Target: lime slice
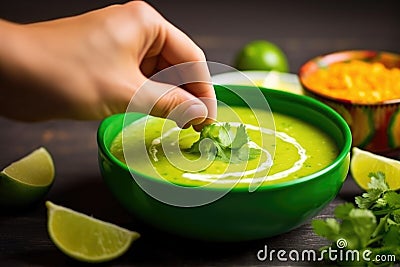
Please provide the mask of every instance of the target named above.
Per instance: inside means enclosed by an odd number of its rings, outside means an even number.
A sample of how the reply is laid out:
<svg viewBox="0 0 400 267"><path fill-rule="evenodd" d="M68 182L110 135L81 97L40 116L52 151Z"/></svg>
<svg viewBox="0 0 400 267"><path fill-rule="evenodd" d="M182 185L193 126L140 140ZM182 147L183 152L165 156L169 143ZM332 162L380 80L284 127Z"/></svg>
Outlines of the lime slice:
<svg viewBox="0 0 400 267"><path fill-rule="evenodd" d="M350 166L350 171L353 178L356 182L362 189L367 190L368 188L368 184L370 181L369 173L375 173L379 171L384 173L386 181L390 189L395 190L400 189L400 161L399 161L382 156L354 147L352 151L352 158Z"/></svg>
<svg viewBox="0 0 400 267"><path fill-rule="evenodd" d="M45 148L41 147L19 160L14 162L0 172L0 206L8 208L20 208L29 206L41 199L49 190L54 180L55 171L53 161L51 156Z"/></svg>
<svg viewBox="0 0 400 267"><path fill-rule="evenodd" d="M77 260L95 263L108 261L118 257L125 253L129 248L133 241L140 237L138 233L122 228L113 224L102 221L86 215L58 205L56 205L47 200L46 205L48 209L48 231L51 238L55 245L63 252L67 255Z"/></svg>

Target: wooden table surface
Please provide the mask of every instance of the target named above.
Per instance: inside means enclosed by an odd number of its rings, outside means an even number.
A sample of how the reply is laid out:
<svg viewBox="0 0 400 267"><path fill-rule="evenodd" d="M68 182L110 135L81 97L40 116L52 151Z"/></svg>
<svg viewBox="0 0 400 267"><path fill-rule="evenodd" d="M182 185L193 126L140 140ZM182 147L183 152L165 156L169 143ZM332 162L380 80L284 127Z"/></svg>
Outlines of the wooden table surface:
<svg viewBox="0 0 400 267"><path fill-rule="evenodd" d="M53 156L56 168L56 180L46 199L110 222L141 232L142 236L125 255L104 266L268 266L272 262L260 262L255 254L266 245L271 249L297 250L316 249L325 244L325 240L313 234L309 223L288 233L275 237L251 242L227 244L192 241L160 232L140 222L122 208L102 181L97 162L96 132L99 122L54 121L38 123L23 123L0 118L0 168L41 146L46 146ZM400 52L400 19L394 1L365 1L359 0L337 1L291 1L287 0L271 1L181 1L150 1L163 15L195 40L204 50L209 60L232 65L235 53L245 43L254 39L267 39L281 46L289 58L291 72L296 73L300 65L308 59L319 54L348 49L374 49ZM0 216L0 266L70 266L83 265L68 258L54 246L48 236L46 228L46 210L43 202L29 210L12 214L1 211ZM72 15L108 5L119 1L40 0L0 0L0 18L25 23ZM336 205L345 201L352 201L360 192L349 176L338 196L318 217L330 217ZM321 263L293 262L275 262L271 265L316 265Z"/></svg>

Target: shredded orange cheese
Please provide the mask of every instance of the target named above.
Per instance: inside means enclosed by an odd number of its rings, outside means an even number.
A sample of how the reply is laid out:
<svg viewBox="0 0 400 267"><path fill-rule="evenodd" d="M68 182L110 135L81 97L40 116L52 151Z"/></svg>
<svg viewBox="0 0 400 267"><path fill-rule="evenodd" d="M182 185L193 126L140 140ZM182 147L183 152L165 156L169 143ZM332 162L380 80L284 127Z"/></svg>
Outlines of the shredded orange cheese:
<svg viewBox="0 0 400 267"><path fill-rule="evenodd" d="M335 98L345 99L355 103L366 104L372 104L395 99L400 99L400 68L387 68L381 63L375 62L373 63L357 60L340 63L335 63L324 69L320 69L304 78L303 82L308 87L315 91L327 96Z"/></svg>

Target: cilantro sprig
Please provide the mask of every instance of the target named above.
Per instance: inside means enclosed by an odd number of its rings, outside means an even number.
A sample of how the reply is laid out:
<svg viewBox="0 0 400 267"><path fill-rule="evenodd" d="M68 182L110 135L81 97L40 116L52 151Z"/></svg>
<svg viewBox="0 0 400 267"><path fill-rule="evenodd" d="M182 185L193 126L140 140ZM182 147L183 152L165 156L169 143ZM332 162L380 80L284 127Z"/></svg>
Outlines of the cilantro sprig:
<svg viewBox="0 0 400 267"><path fill-rule="evenodd" d="M213 123L204 127L201 132L199 138L189 149L190 153L206 155L208 160L212 160L215 158L226 162L237 163L256 158L261 153L261 149L251 141L246 130L245 125L241 124L236 128L236 132L234 132L230 124L226 123L221 124L217 123Z"/></svg>
<svg viewBox="0 0 400 267"><path fill-rule="evenodd" d="M371 253L370 258L374 260L376 255L394 255L396 258L396 262L400 262L400 194L390 189L385 180L385 174L381 172L369 174L370 179L368 191L355 198L355 203L357 207L352 203L345 203L337 206L334 211L335 218L321 219L313 219L312 224L315 233L333 242L328 246L320 249L325 249L329 248L338 249L337 242L342 239L346 240L346 245L345 250L357 250L361 253L368 249ZM396 263L391 261L381 262L373 261L365 262L357 262L363 266L390 266Z"/></svg>

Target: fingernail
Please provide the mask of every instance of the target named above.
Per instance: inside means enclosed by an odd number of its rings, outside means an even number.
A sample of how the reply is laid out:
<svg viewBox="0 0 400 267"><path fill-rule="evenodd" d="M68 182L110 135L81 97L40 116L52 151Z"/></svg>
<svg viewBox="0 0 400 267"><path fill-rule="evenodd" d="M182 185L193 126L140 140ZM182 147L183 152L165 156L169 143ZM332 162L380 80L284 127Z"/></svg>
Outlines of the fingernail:
<svg viewBox="0 0 400 267"><path fill-rule="evenodd" d="M197 125L203 122L207 117L208 112L206 106L202 103L196 103L191 105L183 112L178 121L178 126L184 128L185 126L187 127L191 125Z"/></svg>

